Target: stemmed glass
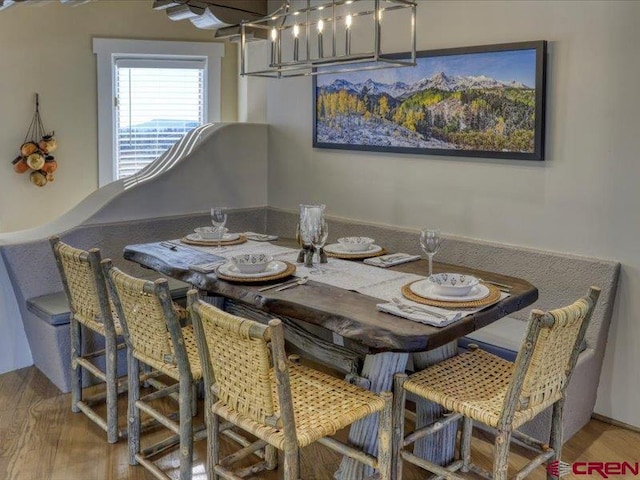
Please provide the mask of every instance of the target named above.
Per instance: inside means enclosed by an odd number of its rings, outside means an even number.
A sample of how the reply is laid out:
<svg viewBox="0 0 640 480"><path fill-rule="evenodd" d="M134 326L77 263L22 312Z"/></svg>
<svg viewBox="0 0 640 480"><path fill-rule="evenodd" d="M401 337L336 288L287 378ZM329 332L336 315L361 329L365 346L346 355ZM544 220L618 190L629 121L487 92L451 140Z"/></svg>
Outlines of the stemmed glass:
<svg viewBox="0 0 640 480"><path fill-rule="evenodd" d="M422 249L428 257L429 276L433 275L432 264L432 259L434 255L438 252L442 244L442 240L440 230L434 229L423 228L420 232L420 245Z"/></svg>
<svg viewBox="0 0 640 480"><path fill-rule="evenodd" d="M317 254L318 260L318 265L316 270L311 272L321 274L325 271L320 267L321 261L321 255L320 251L324 246L327 240L328 236L328 225L325 219L322 218L317 220L314 224L310 225L309 238Z"/></svg>
<svg viewBox="0 0 640 480"><path fill-rule="evenodd" d="M225 207L215 207L211 209L211 221L214 228L218 234L218 247L220 247L223 235L223 229L227 221L227 213Z"/></svg>

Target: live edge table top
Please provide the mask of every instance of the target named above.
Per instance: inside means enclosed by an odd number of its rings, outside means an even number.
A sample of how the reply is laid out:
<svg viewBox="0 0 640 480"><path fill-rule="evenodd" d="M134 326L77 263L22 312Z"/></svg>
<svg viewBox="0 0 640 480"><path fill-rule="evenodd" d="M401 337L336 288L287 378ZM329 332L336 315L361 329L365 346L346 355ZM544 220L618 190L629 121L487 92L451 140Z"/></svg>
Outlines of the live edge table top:
<svg viewBox="0 0 640 480"><path fill-rule="evenodd" d="M454 265L434 263L434 271L463 273L511 286L510 296L483 310L469 315L445 327L433 327L378 311L375 306L382 300L355 292L316 282L311 277L305 285L279 292L273 289L263 292L257 290L266 284L253 285L232 283L217 279L214 273L205 274L190 270L188 266L211 262L211 254L185 246L171 250L157 243L126 246L124 250L124 258L168 276L187 282L212 295L219 295L259 309L265 312L286 316L320 326L343 337L350 346L364 353L377 353L386 351L405 352L421 352L437 348L532 304L538 297L538 289L522 279ZM427 270L426 259L389 268L397 271L424 275ZM293 240L278 240L276 244L295 247Z"/></svg>

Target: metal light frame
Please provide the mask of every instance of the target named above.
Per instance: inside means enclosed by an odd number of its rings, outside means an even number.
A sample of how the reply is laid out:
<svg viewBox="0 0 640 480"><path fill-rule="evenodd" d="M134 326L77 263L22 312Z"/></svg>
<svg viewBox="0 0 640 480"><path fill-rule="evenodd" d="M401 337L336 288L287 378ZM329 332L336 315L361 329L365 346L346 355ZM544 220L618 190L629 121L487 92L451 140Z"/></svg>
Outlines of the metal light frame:
<svg viewBox="0 0 640 480"><path fill-rule="evenodd" d="M373 10L355 12L349 15L353 17L371 15L374 21L373 36L373 51L355 54L351 54L347 45L345 55L337 55L336 42L337 23L341 20L346 20L347 15L337 15L336 7L370 0L333 0L325 4L311 6L311 0L306 1L306 8L294 11L291 8L291 0L285 0L283 4L277 11L259 20L245 21L240 24L241 75L274 78L281 78L339 73L353 71L412 66L416 66L416 2L408 0L383 0L392 5L381 9L381 0L373 0ZM411 9L410 42L411 42L409 58L397 58L397 55L386 55L381 52L382 13L399 9ZM275 48L268 69L248 71L246 65L248 39L254 36L262 38L269 37L269 32L274 29L277 31L277 40L269 40ZM286 23L287 19L296 15L298 29L305 31L306 47L303 51L304 58L300 59L294 57L294 61L282 62L282 33L290 29L294 26ZM331 55L318 58L311 58L310 45L311 26L318 24L320 20L331 23ZM315 11L328 11L329 16L311 20L310 14ZM348 27L345 27L346 42L349 46Z"/></svg>

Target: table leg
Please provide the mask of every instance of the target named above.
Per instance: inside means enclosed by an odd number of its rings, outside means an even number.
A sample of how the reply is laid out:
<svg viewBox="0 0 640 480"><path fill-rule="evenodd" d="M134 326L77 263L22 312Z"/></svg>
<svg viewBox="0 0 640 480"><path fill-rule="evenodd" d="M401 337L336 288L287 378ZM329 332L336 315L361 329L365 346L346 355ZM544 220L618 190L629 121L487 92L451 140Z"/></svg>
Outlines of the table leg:
<svg viewBox="0 0 640 480"><path fill-rule="evenodd" d="M392 391L394 374L405 371L408 358L408 353L384 352L379 354L366 356L361 374L362 378L368 380L367 388L373 392ZM377 453L377 439L378 419L377 415L372 415L354 423L351 427L349 435L349 442L369 453L373 454ZM372 469L355 460L344 457L340 466L334 477L338 480L360 480L373 474Z"/></svg>
<svg viewBox="0 0 640 480"><path fill-rule="evenodd" d="M455 452L455 443L458 423L454 422L435 434L423 438L417 441L414 446L414 454L439 465L447 465L453 461ZM412 357L415 370L418 371L452 357L457 354L457 340L436 349L426 352L414 353ZM416 428L420 428L431 424L442 416L443 410L438 404L421 399L416 404Z"/></svg>

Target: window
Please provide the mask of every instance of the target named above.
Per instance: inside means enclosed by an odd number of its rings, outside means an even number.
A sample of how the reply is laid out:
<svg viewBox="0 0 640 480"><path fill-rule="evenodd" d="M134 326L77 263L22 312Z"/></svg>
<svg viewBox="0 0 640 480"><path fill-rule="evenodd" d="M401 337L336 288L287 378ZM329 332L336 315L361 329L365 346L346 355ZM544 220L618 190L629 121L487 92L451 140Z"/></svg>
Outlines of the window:
<svg viewBox="0 0 640 480"><path fill-rule="evenodd" d="M115 180L134 174L154 160L181 138L185 133L206 122L206 79L205 75L206 61L125 59L120 59L115 62Z"/></svg>
<svg viewBox="0 0 640 480"><path fill-rule="evenodd" d="M224 51L224 45L219 43L146 41L94 39L94 51L98 57L99 186L132 175L156 159L190 130L209 121L220 121L220 59Z"/></svg>

